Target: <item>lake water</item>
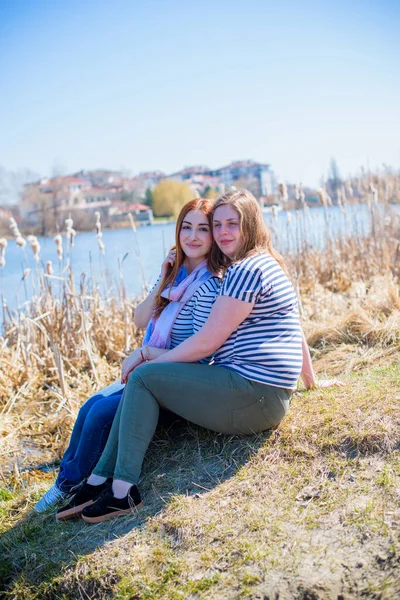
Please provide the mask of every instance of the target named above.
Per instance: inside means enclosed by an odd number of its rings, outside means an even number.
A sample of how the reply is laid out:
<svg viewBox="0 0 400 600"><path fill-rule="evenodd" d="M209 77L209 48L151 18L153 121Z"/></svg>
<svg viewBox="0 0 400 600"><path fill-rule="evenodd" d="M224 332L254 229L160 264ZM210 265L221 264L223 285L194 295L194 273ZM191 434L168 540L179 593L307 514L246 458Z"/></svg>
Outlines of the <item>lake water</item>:
<svg viewBox="0 0 400 600"><path fill-rule="evenodd" d="M139 227L136 233L129 229L116 230L103 232L103 242L106 248L104 255L100 253L95 232L77 233L74 247L70 249L70 261L78 283L83 272L88 286L100 286L106 294L114 292L122 275L128 295L137 295L142 292L145 285L152 285L158 276L161 264L167 251L174 241L175 223ZM305 242L311 246L323 247L327 238L355 235L359 236L368 234L371 226L371 218L367 205L348 206L344 214L339 207L331 207L326 210L322 207L311 208L306 211L281 211L274 220L272 213L265 213L265 220L271 228L278 248L281 252L295 251ZM14 240L10 240L6 250L6 265L0 272L0 291L9 307L14 309L22 304L34 294L33 285L34 277L28 277L22 282L23 272L29 267L34 273L37 267L28 243L24 251L16 245ZM53 261L54 275L64 277L68 264L65 238L63 235L64 255L62 266L58 264L54 238L38 238L41 246L39 268L42 269L48 260ZM58 280L53 280L53 286L59 286Z"/></svg>

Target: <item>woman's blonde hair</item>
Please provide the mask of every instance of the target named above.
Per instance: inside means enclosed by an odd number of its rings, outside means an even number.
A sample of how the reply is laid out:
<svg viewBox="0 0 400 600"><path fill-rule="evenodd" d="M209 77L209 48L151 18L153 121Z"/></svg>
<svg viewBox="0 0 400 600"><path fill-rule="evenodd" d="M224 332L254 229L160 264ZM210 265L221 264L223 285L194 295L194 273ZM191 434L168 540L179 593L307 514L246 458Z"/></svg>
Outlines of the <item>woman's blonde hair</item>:
<svg viewBox="0 0 400 600"><path fill-rule="evenodd" d="M245 189L239 189L228 193L218 198L215 203L213 209L214 214L218 207L226 205L232 206L239 214L239 223L242 240L241 244L234 259L227 258L219 248L215 242L212 249L212 258L213 264L218 264L225 268L234 262L241 260L253 254L265 252L269 253L279 264L287 275L287 268L284 260L280 253L274 249L272 242L271 234L265 222L260 206L252 193Z"/></svg>
<svg viewBox="0 0 400 600"><path fill-rule="evenodd" d="M168 298L164 298L160 295L164 289L171 286L175 283L179 269L183 266L186 256L182 248L180 241L180 234L184 219L189 212L193 210L202 212L206 216L212 235L212 228L213 200L201 198L196 198L186 203L181 210L177 219L175 233L175 245L171 249L176 249L176 257L174 265L163 279L158 292L155 297L154 310L154 315L158 317L169 302ZM219 264L213 260L211 250L207 256L207 267L210 272L217 274L221 272L221 268ZM216 243L213 241L213 245Z"/></svg>

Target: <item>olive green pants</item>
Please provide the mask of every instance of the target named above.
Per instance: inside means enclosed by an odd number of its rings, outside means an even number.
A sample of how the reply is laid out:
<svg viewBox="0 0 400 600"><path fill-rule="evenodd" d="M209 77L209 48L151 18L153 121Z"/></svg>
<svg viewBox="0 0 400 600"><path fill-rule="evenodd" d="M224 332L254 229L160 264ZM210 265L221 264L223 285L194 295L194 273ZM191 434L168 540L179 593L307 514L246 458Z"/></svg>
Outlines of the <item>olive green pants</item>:
<svg viewBox="0 0 400 600"><path fill-rule="evenodd" d="M139 478L145 453L156 429L160 408L166 408L191 422L208 429L227 434L251 435L274 427L281 421L288 409L292 390L275 387L249 380L227 368L196 363L148 363L131 373L111 429L108 441L102 455L93 472L97 475L119 479L136 484Z"/></svg>

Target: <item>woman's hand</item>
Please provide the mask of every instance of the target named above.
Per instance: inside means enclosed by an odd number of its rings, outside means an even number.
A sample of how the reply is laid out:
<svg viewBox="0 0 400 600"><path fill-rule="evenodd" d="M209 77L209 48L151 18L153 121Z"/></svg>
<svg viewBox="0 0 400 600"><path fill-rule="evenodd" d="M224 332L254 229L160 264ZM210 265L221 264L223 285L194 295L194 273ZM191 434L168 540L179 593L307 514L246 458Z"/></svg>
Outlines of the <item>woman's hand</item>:
<svg viewBox="0 0 400 600"><path fill-rule="evenodd" d="M166 276L170 269L174 266L176 258L176 251L175 249L171 249L161 266L161 277L162 279Z"/></svg>
<svg viewBox="0 0 400 600"><path fill-rule="evenodd" d="M322 388L337 387L341 387L345 385L344 382L341 381L337 379L316 379L314 388Z"/></svg>
<svg viewBox="0 0 400 600"><path fill-rule="evenodd" d="M130 374L138 365L142 363L142 357L141 353L140 348L138 348L122 361L121 377L121 383L125 384L127 381Z"/></svg>
<svg viewBox="0 0 400 600"><path fill-rule="evenodd" d="M345 385L341 380L335 379L319 379L315 378L312 383L305 383L306 390L319 389L334 387L341 387Z"/></svg>

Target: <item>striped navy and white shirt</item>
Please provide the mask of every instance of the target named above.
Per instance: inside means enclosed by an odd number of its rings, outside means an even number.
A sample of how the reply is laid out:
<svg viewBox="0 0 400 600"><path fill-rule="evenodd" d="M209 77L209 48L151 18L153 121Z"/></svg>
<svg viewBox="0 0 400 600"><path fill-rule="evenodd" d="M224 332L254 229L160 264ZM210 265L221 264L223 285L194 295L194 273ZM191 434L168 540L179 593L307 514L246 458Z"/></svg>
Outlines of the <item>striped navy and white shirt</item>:
<svg viewBox="0 0 400 600"><path fill-rule="evenodd" d="M290 281L276 260L267 253L252 256L230 266L226 271L220 291L220 296L227 296L251 303L256 302L249 315L231 335L214 356L214 364L234 370L245 378L278 387L294 389L302 367L302 334L299 319L297 298Z"/></svg>
<svg viewBox="0 0 400 600"><path fill-rule="evenodd" d="M171 350L197 332L204 324L207 320L212 308L214 302L219 293L221 282L217 277L213 276L202 284L199 287L188 302L184 306L178 316L171 330ZM209 363L212 358L205 358L199 362L205 363Z"/></svg>

